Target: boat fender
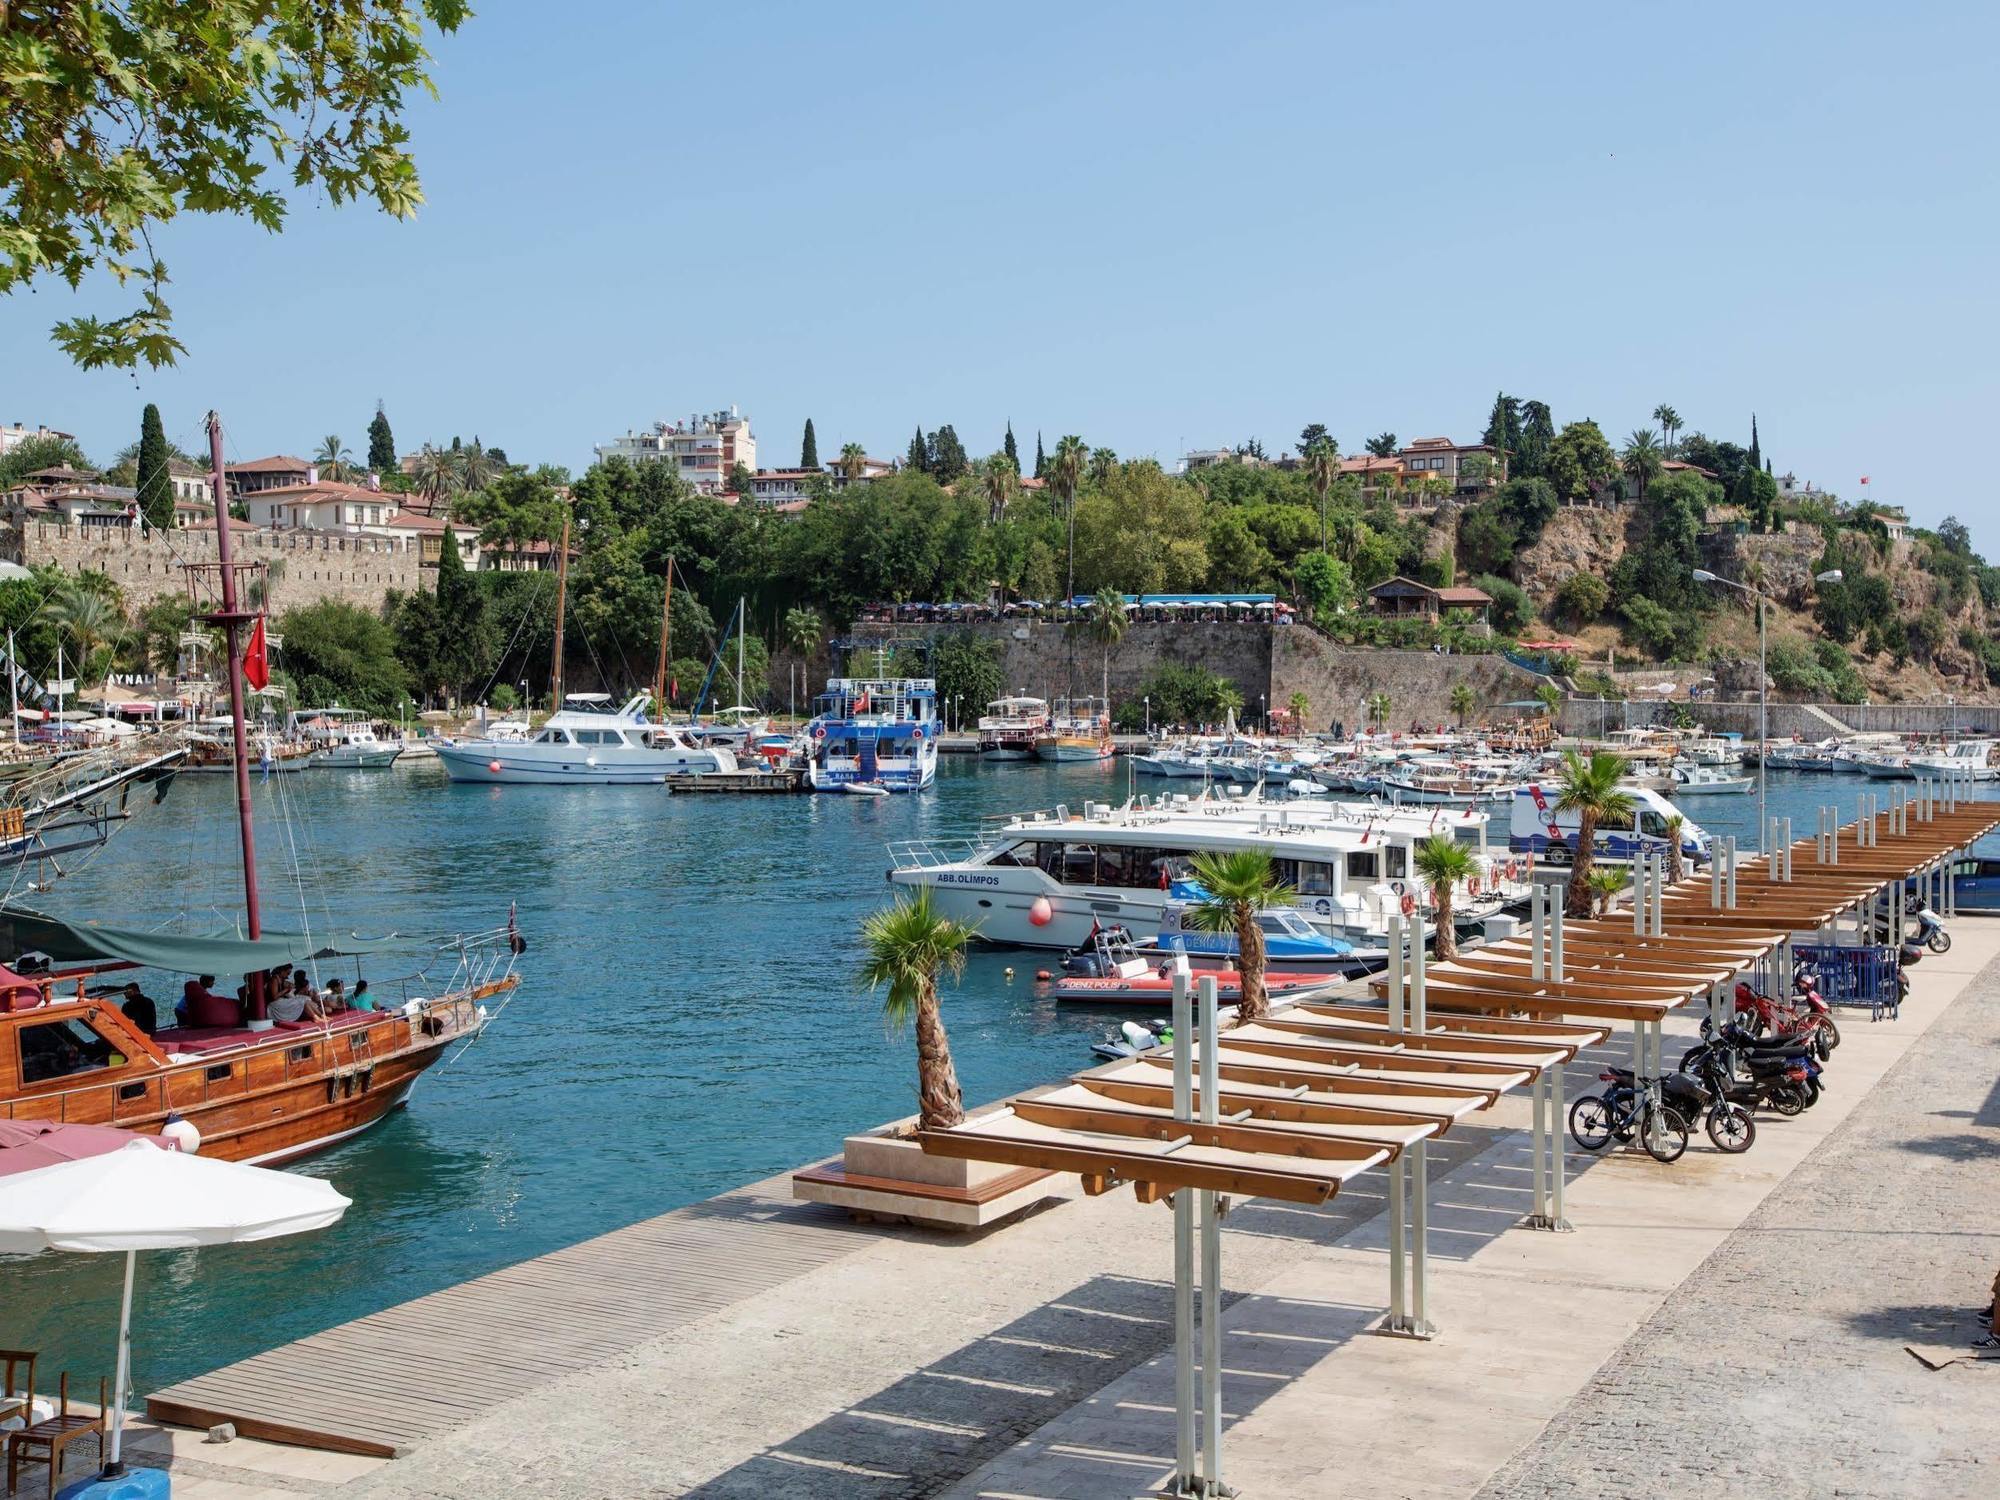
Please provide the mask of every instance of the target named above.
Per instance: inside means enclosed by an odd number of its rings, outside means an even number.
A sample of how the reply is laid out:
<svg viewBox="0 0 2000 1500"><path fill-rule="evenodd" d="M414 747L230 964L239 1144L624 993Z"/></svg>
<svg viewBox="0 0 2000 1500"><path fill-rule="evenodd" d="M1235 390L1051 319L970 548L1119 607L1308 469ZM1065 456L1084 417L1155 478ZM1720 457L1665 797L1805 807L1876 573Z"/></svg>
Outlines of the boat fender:
<svg viewBox="0 0 2000 1500"><path fill-rule="evenodd" d="M502 768L502 764L497 758L488 762L488 768L490 773L497 774L501 772Z"/></svg>
<svg viewBox="0 0 2000 1500"><path fill-rule="evenodd" d="M1015 975L1015 969L1011 966L1006 966L1003 971L1004 976L1007 981L1011 983Z"/></svg>
<svg viewBox="0 0 2000 1500"><path fill-rule="evenodd" d="M1045 983L1051 981L1053 977L1051 971L1044 969L1036 971L1035 977L1037 981Z"/></svg>
<svg viewBox="0 0 2000 1500"><path fill-rule="evenodd" d="M1032 925L1039 927L1048 925L1053 919L1053 907L1046 896L1037 896L1029 908L1029 919Z"/></svg>
<svg viewBox="0 0 2000 1500"><path fill-rule="evenodd" d="M1130 1020L1121 1023L1120 1030L1127 1044L1136 1050L1148 1050L1157 1045L1157 1039L1152 1031Z"/></svg>
<svg viewBox="0 0 2000 1500"><path fill-rule="evenodd" d="M177 1112L169 1114L159 1133L162 1140L171 1144L173 1148L190 1155L198 1153L202 1138L197 1127Z"/></svg>
<svg viewBox="0 0 2000 1500"><path fill-rule="evenodd" d="M1416 903L1414 897L1406 892L1401 896L1401 913L1406 917L1412 916L1416 909Z"/></svg>

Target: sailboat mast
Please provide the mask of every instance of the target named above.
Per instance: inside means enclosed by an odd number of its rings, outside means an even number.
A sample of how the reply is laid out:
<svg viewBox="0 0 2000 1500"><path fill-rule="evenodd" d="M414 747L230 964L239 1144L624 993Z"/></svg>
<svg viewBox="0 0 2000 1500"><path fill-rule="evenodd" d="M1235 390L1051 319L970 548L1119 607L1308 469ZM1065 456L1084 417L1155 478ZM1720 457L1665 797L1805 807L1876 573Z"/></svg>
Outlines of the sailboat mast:
<svg viewBox="0 0 2000 1500"><path fill-rule="evenodd" d="M748 702L744 676L746 613L745 596L739 596L738 633L738 654L737 691L739 703Z"/></svg>
<svg viewBox="0 0 2000 1500"><path fill-rule="evenodd" d="M552 687L552 711L560 711L563 699L564 667L564 625L570 529L570 512L567 505L564 510L561 538L557 562L558 583L551 683Z"/></svg>
<svg viewBox="0 0 2000 1500"><path fill-rule="evenodd" d="M661 635L656 673L654 696L660 725L664 726L668 720L667 697L667 677L670 648L670 619L674 564L674 557L669 554L667 561Z"/></svg>
<svg viewBox="0 0 2000 1500"><path fill-rule="evenodd" d="M261 937L261 914L256 872L254 827L251 803L245 716L241 626L253 616L238 609L224 477L223 437L219 416L211 410L207 418L211 463L211 484L216 513L219 574L220 611L208 617L210 623L221 625L226 641L226 677L231 711L233 764L237 800L248 938L255 940ZM262 998L252 977L252 1003Z"/></svg>

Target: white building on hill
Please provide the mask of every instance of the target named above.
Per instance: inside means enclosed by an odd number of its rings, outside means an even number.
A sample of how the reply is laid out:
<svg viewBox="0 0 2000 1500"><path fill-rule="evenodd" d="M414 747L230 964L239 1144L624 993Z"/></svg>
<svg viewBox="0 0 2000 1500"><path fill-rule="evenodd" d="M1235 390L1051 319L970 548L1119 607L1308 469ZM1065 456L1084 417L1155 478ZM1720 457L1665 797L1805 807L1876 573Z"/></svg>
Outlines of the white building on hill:
<svg viewBox="0 0 2000 1500"><path fill-rule="evenodd" d="M727 489L730 472L739 463L754 472L756 468L756 442L748 420L733 405L726 410L690 416L685 422L657 422L644 431L631 431L594 448L599 460L618 455L632 462L666 462L672 464L683 479L700 492L718 494Z"/></svg>

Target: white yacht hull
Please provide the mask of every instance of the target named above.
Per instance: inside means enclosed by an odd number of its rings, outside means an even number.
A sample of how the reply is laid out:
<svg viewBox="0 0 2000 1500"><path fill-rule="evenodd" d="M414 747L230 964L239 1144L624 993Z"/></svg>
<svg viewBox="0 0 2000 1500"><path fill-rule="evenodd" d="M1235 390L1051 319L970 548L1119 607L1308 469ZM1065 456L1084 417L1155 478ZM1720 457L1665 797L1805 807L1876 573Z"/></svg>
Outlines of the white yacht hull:
<svg viewBox="0 0 2000 1500"><path fill-rule="evenodd" d="M324 769L382 769L391 767L403 752L400 746L377 744L342 744L314 754L312 763Z"/></svg>
<svg viewBox="0 0 2000 1500"><path fill-rule="evenodd" d="M438 758L451 780L494 784L579 785L634 785L663 783L669 775L710 773L723 768L722 758L712 751L660 750L610 746L590 747L502 741L490 742L469 741L437 747Z"/></svg>

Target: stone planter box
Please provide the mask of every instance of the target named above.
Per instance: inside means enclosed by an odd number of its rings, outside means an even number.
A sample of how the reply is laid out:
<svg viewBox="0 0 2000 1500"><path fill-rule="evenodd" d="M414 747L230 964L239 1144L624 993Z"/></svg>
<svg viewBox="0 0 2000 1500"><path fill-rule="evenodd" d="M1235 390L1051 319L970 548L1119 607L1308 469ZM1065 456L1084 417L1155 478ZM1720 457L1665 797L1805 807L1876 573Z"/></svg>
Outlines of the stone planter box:
<svg viewBox="0 0 2000 1500"><path fill-rule="evenodd" d="M801 1170L792 1177L795 1198L842 1207L856 1220L895 1222L960 1231L984 1227L1018 1213L1049 1196L1052 1173L1041 1170L927 1155L912 1137L916 1122L912 1117L845 1138L843 1155Z"/></svg>

